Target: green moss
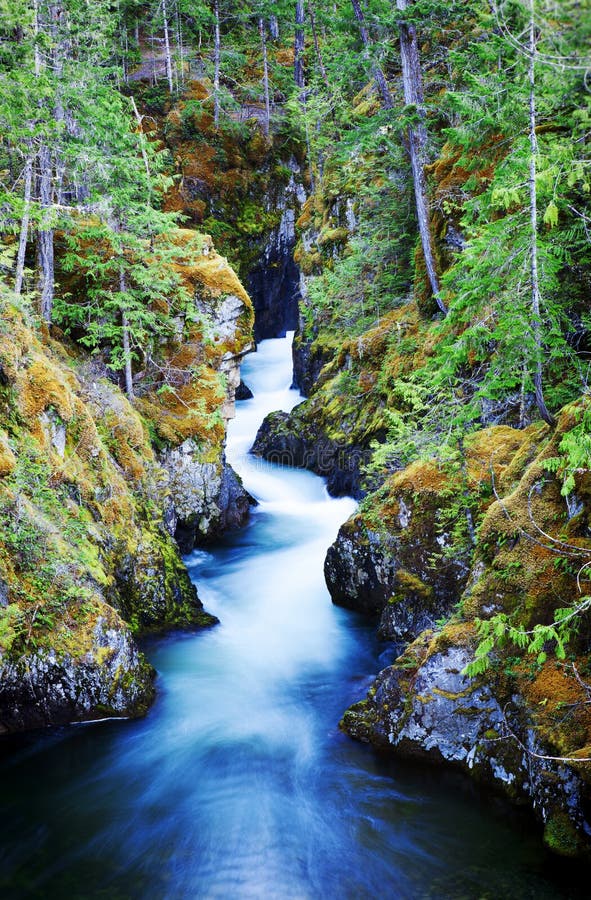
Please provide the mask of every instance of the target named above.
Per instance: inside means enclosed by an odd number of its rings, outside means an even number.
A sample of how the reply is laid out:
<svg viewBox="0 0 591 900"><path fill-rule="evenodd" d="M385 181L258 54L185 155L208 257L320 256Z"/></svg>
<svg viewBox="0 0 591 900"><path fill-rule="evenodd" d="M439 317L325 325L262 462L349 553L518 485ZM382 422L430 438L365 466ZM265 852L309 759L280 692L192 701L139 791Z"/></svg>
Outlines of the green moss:
<svg viewBox="0 0 591 900"><path fill-rule="evenodd" d="M565 812L556 812L551 815L545 825L543 837L544 842L547 847L554 852L562 856L574 858L580 856L582 849L582 842L573 823Z"/></svg>

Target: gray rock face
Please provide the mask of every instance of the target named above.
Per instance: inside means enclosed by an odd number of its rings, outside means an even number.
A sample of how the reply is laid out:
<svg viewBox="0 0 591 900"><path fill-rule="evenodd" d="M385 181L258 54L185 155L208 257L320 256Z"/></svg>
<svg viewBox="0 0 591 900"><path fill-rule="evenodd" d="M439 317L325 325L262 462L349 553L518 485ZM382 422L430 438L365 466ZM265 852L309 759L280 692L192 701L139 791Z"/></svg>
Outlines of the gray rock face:
<svg viewBox="0 0 591 900"><path fill-rule="evenodd" d="M386 532L378 531L368 525L362 514L355 515L342 526L335 542L327 551L324 570L327 585L334 603L380 619L379 635L388 640L411 640L447 613L460 596L469 572L460 554L442 564L434 565L433 560L441 550L441 537L435 516L422 509L420 516L402 496L398 500L399 511L397 528Z"/></svg>
<svg viewBox="0 0 591 900"><path fill-rule="evenodd" d="M211 447L205 454L197 439L189 438L179 446L165 450L160 456L160 463L168 475L168 489L169 501L166 516L166 523L170 533L174 535L182 552L188 553L197 546L214 538L227 529L239 527L246 522L253 500L242 487L240 480L225 460L222 446L212 456ZM196 309L202 316L206 334L214 344L233 344L244 327L242 320L246 310L244 300L233 294L221 294L217 298L207 293L206 297L196 296ZM241 386L240 367L242 357L252 349L252 345L241 342L243 349L237 354L226 352L219 367L225 378L227 397L221 413L226 422L234 417L236 393Z"/></svg>
<svg viewBox="0 0 591 900"><path fill-rule="evenodd" d="M251 399L253 398L253 394L249 387L241 380L237 389L235 393L235 399L238 401Z"/></svg>
<svg viewBox="0 0 591 900"><path fill-rule="evenodd" d="M257 342L264 339L281 336L297 328L299 295L300 273L293 256L296 239L295 225L301 205L307 197L302 185L300 167L294 158L289 163L291 175L287 184L275 185L274 196L267 198L271 208L281 211L281 221L268 238L259 262L250 273L248 288L256 312L255 325L255 338Z"/></svg>
<svg viewBox="0 0 591 900"><path fill-rule="evenodd" d="M169 473L171 509L167 518L168 525L182 552L187 553L196 547L218 536L226 530L240 527L246 523L254 500L243 487L240 479L225 460L215 463L201 461L199 448L192 439L175 449L167 451L162 458L162 463Z"/></svg>
<svg viewBox="0 0 591 900"><path fill-rule="evenodd" d="M518 696L499 699L490 683L461 674L473 656L467 647L454 646L434 651L428 648L429 635L424 635L422 649L419 641L396 663L379 674L366 699L346 712L341 724L350 735L396 755L454 765L481 782L500 789L515 801L529 804L546 827L547 841L552 848L564 853L575 852L589 827L584 817L584 784L572 767L547 757L533 727L525 702ZM558 847L555 836L558 827L569 835ZM417 654L414 667L411 650Z"/></svg>
<svg viewBox="0 0 591 900"><path fill-rule="evenodd" d="M321 346L313 340L306 340L301 333L296 333L292 350L293 360L294 384L305 398L310 396L324 366L331 361L335 354L334 348Z"/></svg>
<svg viewBox="0 0 591 900"><path fill-rule="evenodd" d="M181 535L179 542L183 551L189 552L201 538L205 539L211 531L215 529L220 513L217 500L221 490L222 476L222 468L219 463L202 461L200 448L196 441L189 439L176 448L167 450L161 456L162 465L169 474L170 501L174 514L169 517L172 533ZM193 533L193 543L191 544L189 533Z"/></svg>
<svg viewBox="0 0 591 900"><path fill-rule="evenodd" d="M329 547L325 560L324 569L325 579L333 601L338 605L355 609L366 614L376 616L383 611L395 588L395 578L399 565L395 557L388 553L383 537L375 532L365 530L362 525L353 519L343 525L334 544Z"/></svg>
<svg viewBox="0 0 591 900"><path fill-rule="evenodd" d="M112 613L109 620L105 617L100 617L88 639L87 650L74 659L71 655L58 656L55 650L40 650L16 662L0 663L0 733L42 727L48 724L56 725L108 717L134 717L144 714L153 699L154 691L153 684L154 672L136 646L127 627Z"/></svg>
<svg viewBox="0 0 591 900"><path fill-rule="evenodd" d="M361 486L361 470L372 454L369 448L357 446L344 446L327 435L305 408L305 404L300 404L292 413L274 412L266 417L257 434L252 453L274 463L308 469L327 479L327 489L332 496L351 496L357 499L364 495Z"/></svg>

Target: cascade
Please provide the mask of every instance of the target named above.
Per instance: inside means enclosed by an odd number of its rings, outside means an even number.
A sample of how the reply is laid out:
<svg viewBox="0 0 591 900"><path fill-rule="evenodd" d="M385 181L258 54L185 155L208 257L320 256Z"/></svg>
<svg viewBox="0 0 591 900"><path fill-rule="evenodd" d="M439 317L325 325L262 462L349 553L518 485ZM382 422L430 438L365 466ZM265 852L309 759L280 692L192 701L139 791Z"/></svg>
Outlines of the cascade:
<svg viewBox="0 0 591 900"><path fill-rule="evenodd" d="M472 896L563 897L559 883L548 872L537 839L513 813L513 825L460 789L462 783L424 767L392 766L340 733L336 723L348 704L362 696L372 674L393 656L377 644L372 626L354 614L332 606L321 574L324 555L340 524L354 509L353 500L329 498L323 480L306 471L280 468L249 456L248 449L264 414L278 407L289 410L301 397L291 389L290 340L264 341L243 367L255 397L240 404L230 431L228 456L259 503L248 526L208 550L195 551L186 559L207 608L220 617L221 625L208 631L178 633L154 640L146 649L159 674L159 699L144 721L106 723L20 737L4 745L4 815L0 823L0 889L4 896L65 896L151 898L270 898Z"/></svg>

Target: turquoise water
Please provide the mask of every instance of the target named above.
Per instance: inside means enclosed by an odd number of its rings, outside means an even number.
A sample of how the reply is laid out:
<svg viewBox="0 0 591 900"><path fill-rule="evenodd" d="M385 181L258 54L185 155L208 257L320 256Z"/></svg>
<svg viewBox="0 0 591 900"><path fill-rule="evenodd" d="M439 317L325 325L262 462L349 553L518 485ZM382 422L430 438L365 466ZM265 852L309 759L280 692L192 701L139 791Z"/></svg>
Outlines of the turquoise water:
<svg viewBox="0 0 591 900"><path fill-rule="evenodd" d="M13 739L0 745L2 760L2 814L0 818L0 897L83 898L391 898L547 898L587 896L566 884L558 862L546 859L530 820L440 771L388 762L338 732L337 721L349 703L363 696L373 673L390 661L391 651L376 642L373 629L357 616L331 606L321 571L325 552L354 502L328 498L322 481L308 472L285 470L253 459L247 452L262 417L270 409L291 407L300 398L288 388L291 375L288 341L266 341L244 366L244 377L256 398L241 404L230 434L228 455L260 502L249 526L212 549L193 553L187 560L206 607L221 618L221 626L205 632L174 634L148 644L147 653L159 672L157 703L145 720L71 727Z"/></svg>

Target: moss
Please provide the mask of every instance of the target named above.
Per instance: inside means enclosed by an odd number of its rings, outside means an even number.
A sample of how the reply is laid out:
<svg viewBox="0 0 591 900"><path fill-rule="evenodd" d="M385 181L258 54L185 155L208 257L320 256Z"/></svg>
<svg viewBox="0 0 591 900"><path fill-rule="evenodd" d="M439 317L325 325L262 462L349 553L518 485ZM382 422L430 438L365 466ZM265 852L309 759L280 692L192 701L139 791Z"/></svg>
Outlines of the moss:
<svg viewBox="0 0 591 900"><path fill-rule="evenodd" d="M372 703L367 700L362 700L351 706L344 714L339 723L339 728L343 731L359 740L371 744L377 720L376 711Z"/></svg>
<svg viewBox="0 0 591 900"><path fill-rule="evenodd" d="M434 604L434 590L432 586L426 584L418 577L414 574L403 569L399 569L396 574L395 581L397 592L389 601L390 604L395 604L404 601L410 597L414 598L416 603L422 608L428 609Z"/></svg>
<svg viewBox="0 0 591 900"><path fill-rule="evenodd" d="M51 342L44 347L19 316L12 313L16 346L27 347L27 356L12 353L13 383L10 401L0 409L0 426L10 425L10 447L2 429L0 445L11 451L0 485L0 569L12 602L9 616L3 614L2 649L15 657L39 648L51 647L58 653L78 660L91 650L94 630L99 616L122 626L108 602L118 603L115 575L123 557L133 552L147 563L135 572L134 602L129 608L129 618L138 621L153 595L152 623L212 624L198 602L172 539L161 527L164 477L156 463L146 426L115 385L92 376L85 382L83 367ZM49 451L43 418L49 404L68 429L63 459ZM211 416L226 397L215 380L216 390L202 399L204 413ZM97 659L101 665L108 659L99 651Z"/></svg>
<svg viewBox="0 0 591 900"><path fill-rule="evenodd" d="M550 817L545 825L543 836L544 843L552 851L562 856L573 858L580 856L583 848L581 839L572 821L565 812L555 812Z"/></svg>
<svg viewBox="0 0 591 900"><path fill-rule="evenodd" d="M6 434L0 430L0 478L1 478L13 472L16 466L16 458L8 443L8 440Z"/></svg>
<svg viewBox="0 0 591 900"><path fill-rule="evenodd" d="M71 384L69 373L61 374L50 361L38 356L27 369L22 370L20 383L18 387L20 399L20 408L24 417L29 420L51 406L55 408L62 419L67 423L72 417L73 413L72 400L70 388Z"/></svg>

